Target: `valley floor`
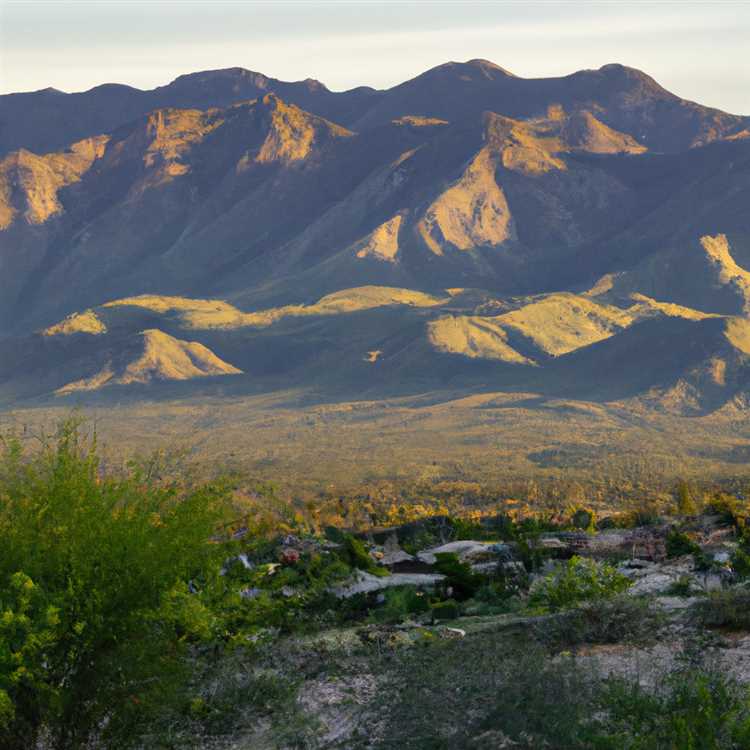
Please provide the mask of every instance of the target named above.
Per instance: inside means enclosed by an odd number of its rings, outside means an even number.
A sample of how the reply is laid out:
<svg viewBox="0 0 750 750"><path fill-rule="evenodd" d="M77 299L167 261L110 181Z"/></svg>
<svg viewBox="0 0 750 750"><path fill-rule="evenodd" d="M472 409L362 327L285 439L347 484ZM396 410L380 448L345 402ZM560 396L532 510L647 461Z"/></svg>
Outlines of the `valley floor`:
<svg viewBox="0 0 750 750"><path fill-rule="evenodd" d="M374 400L342 400L336 403L311 391L294 390L240 398L198 398L119 403L88 401L79 412L95 426L101 444L109 455L129 455L167 448L186 449L199 464L244 470L295 487L326 487L386 480L468 480L500 485L533 480L596 482L602 477L645 487L690 477L710 481L747 477L750 454L750 426L742 412L727 409L705 416L684 417L643 407L636 401L600 403L547 398L533 393L487 392L466 396L459 392L443 391ZM71 414L70 403L63 406L43 406L0 412L0 426L32 435Z"/></svg>

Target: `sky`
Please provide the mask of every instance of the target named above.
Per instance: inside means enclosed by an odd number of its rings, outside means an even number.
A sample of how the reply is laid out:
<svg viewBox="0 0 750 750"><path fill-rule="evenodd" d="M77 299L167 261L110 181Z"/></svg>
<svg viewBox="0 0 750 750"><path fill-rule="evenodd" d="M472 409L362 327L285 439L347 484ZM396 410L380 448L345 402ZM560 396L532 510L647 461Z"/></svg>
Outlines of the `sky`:
<svg viewBox="0 0 750 750"><path fill-rule="evenodd" d="M645 71L675 94L732 112L750 115L750 0L631 2L616 0L573 2L559 0L487 1L471 0L455 1L281 0L0 0L0 92L29 91L51 86L64 91L82 91L105 82L119 82L146 89L167 83L181 74L201 70L239 66L285 80L316 78L335 91L363 84L385 89L443 62L486 58L522 77L558 76L616 61Z"/></svg>

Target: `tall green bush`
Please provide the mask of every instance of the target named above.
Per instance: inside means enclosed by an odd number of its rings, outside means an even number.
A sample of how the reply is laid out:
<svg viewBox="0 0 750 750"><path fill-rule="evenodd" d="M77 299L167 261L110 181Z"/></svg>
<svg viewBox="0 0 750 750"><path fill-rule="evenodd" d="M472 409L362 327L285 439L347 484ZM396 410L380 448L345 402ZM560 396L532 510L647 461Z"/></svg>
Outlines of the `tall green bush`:
<svg viewBox="0 0 750 750"><path fill-rule="evenodd" d="M535 582L530 590L530 605L535 606L556 609L572 606L584 601L614 596L624 591L631 585L631 581L611 565L586 558L574 556L558 569Z"/></svg>
<svg viewBox="0 0 750 750"><path fill-rule="evenodd" d="M166 701L178 682L186 646L193 639L220 635L220 624L207 603L208 593L189 593L188 581L204 582L217 578L218 561L226 554L221 545L209 542L228 504L224 489L214 486L184 486L149 482L135 469L117 477L101 476L95 441L85 437L75 422L67 422L41 451L28 458L17 441L7 440L0 454L0 746L9 750L32 747L39 736L55 749L79 748L98 737L108 748L127 743L129 729Z"/></svg>

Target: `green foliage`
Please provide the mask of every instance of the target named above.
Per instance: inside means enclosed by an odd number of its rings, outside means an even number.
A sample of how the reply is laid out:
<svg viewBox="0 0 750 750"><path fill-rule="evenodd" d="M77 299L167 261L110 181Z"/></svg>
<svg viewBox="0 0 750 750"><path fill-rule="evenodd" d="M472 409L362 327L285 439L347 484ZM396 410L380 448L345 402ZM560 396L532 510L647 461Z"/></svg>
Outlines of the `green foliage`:
<svg viewBox="0 0 750 750"><path fill-rule="evenodd" d="M648 690L636 681L613 679L609 681L599 701L607 716L602 747L630 750L659 750L663 748L707 750L743 750L750 747L750 696L747 690L729 678L721 671L692 666L678 669L669 675L656 690Z"/></svg>
<svg viewBox="0 0 750 750"><path fill-rule="evenodd" d="M18 442L8 442L0 459L0 743L5 749L28 747L43 729L54 748L78 747L95 737L114 743L170 696L178 683L187 644L221 635L221 626L208 605L208 594L187 595L187 582L214 576L224 549L208 542L226 510L226 492L218 486L184 486L174 483L145 482L137 470L115 478L100 476L94 441L86 440L75 422L63 424L54 440L27 461Z"/></svg>
<svg viewBox="0 0 750 750"><path fill-rule="evenodd" d="M452 599L449 599L444 601L433 603L430 608L433 621L450 620L454 620L460 616L460 608L458 602Z"/></svg>
<svg viewBox="0 0 750 750"><path fill-rule="evenodd" d="M342 548L339 552L339 555L344 562L353 568L361 569L375 575L386 576L389 574L388 570L382 567L377 565L366 549L363 542L350 534L345 534Z"/></svg>
<svg viewBox="0 0 750 750"><path fill-rule="evenodd" d="M669 530L666 539L666 550L668 558L673 558L688 555L700 554L700 547L686 534L674 528Z"/></svg>
<svg viewBox="0 0 750 750"><path fill-rule="evenodd" d="M681 575L678 579L673 582L666 590L667 595L686 598L692 596L695 592L693 581L688 575Z"/></svg>
<svg viewBox="0 0 750 750"><path fill-rule="evenodd" d="M745 528L739 539L738 545L731 557L731 568L739 579L744 580L750 577L750 533Z"/></svg>
<svg viewBox="0 0 750 750"><path fill-rule="evenodd" d="M726 590L710 592L707 597L703 598L693 606L692 611L697 622L704 627L732 630L743 630L750 629L750 590L743 588L732 588Z"/></svg>
<svg viewBox="0 0 750 750"><path fill-rule="evenodd" d="M464 613L474 615L489 615L512 611L520 607L520 595L528 589L528 578L525 574L519 575L515 572L509 573L502 571L494 576L488 578L479 588L472 599L464 604Z"/></svg>
<svg viewBox="0 0 750 750"><path fill-rule="evenodd" d="M385 749L397 746L409 750L464 750L499 747L592 750L741 750L750 747L750 705L747 690L719 671L697 663L679 665L673 672L653 672L653 683L646 687L633 678L603 678L590 661L582 662L569 655L550 659L544 649L524 641L514 642L505 634L484 632L479 640L468 637L456 642L430 645L403 655L385 665L400 689L385 692L377 709L383 719L374 747ZM472 664L480 665L475 669L466 669Z"/></svg>
<svg viewBox="0 0 750 750"><path fill-rule="evenodd" d="M468 750L472 748L585 748L594 689L585 670L570 658L552 662L542 648L526 643L515 643L505 634L487 632L479 639L469 636L457 641L441 642L405 653L385 664L399 689L384 691L375 710L382 719L375 743L362 743L361 747L371 747L384 750L397 747L407 750Z"/></svg>
<svg viewBox="0 0 750 750"><path fill-rule="evenodd" d="M694 516L697 512L697 504L689 485L685 480L681 480L678 484L675 491L675 500L677 513L682 516Z"/></svg>
<svg viewBox="0 0 750 750"><path fill-rule="evenodd" d="M576 509L573 513L571 519L571 524L574 528L593 532L595 530L596 522L596 515L594 511L588 508L581 507Z"/></svg>
<svg viewBox="0 0 750 750"><path fill-rule="evenodd" d="M529 602L531 606L555 609L569 607L588 600L610 597L625 591L632 583L628 578L606 563L599 563L591 559L574 556L555 571L536 581L531 588Z"/></svg>
<svg viewBox="0 0 750 750"><path fill-rule="evenodd" d="M473 572L469 564L461 562L455 553L437 553L434 567L437 572L445 576L445 585L452 590L452 596L459 600L465 600L471 598L478 590L486 578Z"/></svg>
<svg viewBox="0 0 750 750"><path fill-rule="evenodd" d="M375 622L390 623L397 623L402 622L416 615L426 613L430 608L429 600L423 593L416 590L412 587L393 587L385 590L384 594L385 600L383 604L373 611L372 618Z"/></svg>
<svg viewBox="0 0 750 750"><path fill-rule="evenodd" d="M736 497L722 492L716 492L706 506L706 512L719 515L724 523L730 524L740 528L744 527L747 514L747 509L746 504L741 501Z"/></svg>

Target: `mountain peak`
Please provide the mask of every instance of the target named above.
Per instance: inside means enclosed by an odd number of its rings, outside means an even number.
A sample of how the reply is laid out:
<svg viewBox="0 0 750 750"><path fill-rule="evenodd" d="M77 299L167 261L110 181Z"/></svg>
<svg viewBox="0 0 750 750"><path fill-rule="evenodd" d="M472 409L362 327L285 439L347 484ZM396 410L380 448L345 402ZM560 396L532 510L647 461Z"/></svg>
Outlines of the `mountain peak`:
<svg viewBox="0 0 750 750"><path fill-rule="evenodd" d="M454 78L460 80L473 80L482 79L493 80L507 78L516 78L514 74L490 61L482 59L473 59L465 62L450 61L434 67L414 79L441 77Z"/></svg>
<svg viewBox="0 0 750 750"><path fill-rule="evenodd" d="M483 70L492 71L496 72L508 77L517 77L515 74L491 61L480 58L476 58L466 62L464 65L476 67Z"/></svg>
<svg viewBox="0 0 750 750"><path fill-rule="evenodd" d="M665 89L653 78L641 70L618 63L609 63L600 67L596 72L603 76L607 80L615 84L630 86L636 85L646 92L664 97L664 96L677 99L675 95Z"/></svg>
<svg viewBox="0 0 750 750"><path fill-rule="evenodd" d="M217 69L202 71L180 75L171 82L168 86L178 86L197 83L200 84L209 84L218 81L241 81L245 83L249 83L259 88L267 88L273 80L263 74L240 67L231 67L229 68Z"/></svg>

